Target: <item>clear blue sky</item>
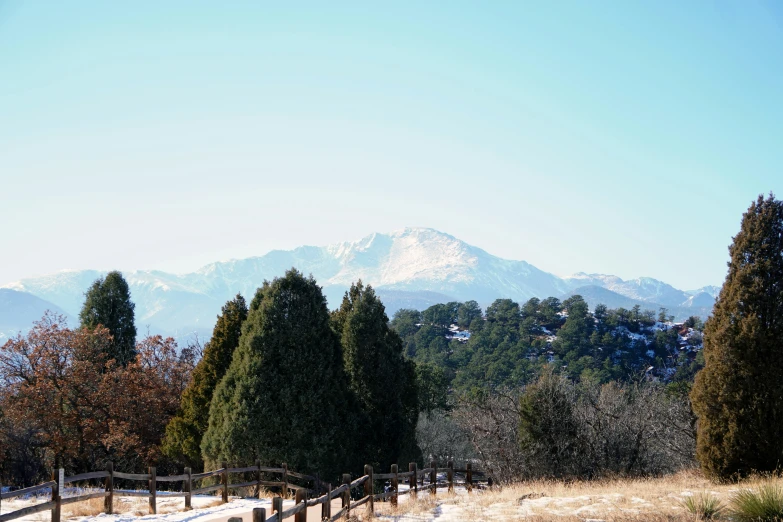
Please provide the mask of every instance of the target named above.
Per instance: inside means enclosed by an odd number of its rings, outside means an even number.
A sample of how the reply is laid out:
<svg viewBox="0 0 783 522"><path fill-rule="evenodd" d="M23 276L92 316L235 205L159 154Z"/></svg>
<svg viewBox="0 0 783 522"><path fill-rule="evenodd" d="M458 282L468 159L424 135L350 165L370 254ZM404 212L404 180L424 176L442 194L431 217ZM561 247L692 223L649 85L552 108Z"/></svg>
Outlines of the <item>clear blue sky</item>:
<svg viewBox="0 0 783 522"><path fill-rule="evenodd" d="M410 226L436 227L502 257L526 260L559 276L581 271L657 277L684 289L723 282L728 246L749 203L760 193L783 193L783 3L743 1L411 2L298 2L296 9L277 2L0 2L0 284L65 268L192 270L214 260L265 254L269 249L332 243Z"/></svg>

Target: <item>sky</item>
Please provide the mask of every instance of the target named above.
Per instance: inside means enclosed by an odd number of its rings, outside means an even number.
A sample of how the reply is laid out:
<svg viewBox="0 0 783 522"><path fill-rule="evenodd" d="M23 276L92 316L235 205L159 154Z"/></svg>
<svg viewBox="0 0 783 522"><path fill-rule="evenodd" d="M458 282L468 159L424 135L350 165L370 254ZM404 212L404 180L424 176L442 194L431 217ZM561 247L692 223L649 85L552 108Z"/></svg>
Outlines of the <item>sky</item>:
<svg viewBox="0 0 783 522"><path fill-rule="evenodd" d="M783 195L783 4L775 1L415 2L160 2L0 1L0 284L65 269L156 269L184 273L216 260L248 257L303 245L324 245L411 226L436 228L504 258L525 260L559 276L580 271L660 279L684 290L724 281L728 248L748 205L761 193Z"/></svg>

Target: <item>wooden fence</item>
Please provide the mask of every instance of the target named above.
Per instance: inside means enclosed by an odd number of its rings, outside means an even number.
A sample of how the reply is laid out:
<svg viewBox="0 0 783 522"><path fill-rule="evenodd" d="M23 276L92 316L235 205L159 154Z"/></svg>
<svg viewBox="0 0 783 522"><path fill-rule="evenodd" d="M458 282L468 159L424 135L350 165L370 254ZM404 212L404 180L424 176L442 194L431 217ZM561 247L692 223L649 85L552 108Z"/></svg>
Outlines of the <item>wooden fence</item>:
<svg viewBox="0 0 783 522"><path fill-rule="evenodd" d="M192 496L220 490L223 504L228 502L229 490L252 487L260 498L264 487L279 488L282 496L273 498L271 516L267 519L265 507L253 509L253 522L280 522L295 515L295 522L307 522L307 507L322 504L322 520L335 521L344 516L350 517L351 510L367 504L367 515L373 515L375 500L388 500L395 506L400 495L409 494L414 497L422 490L434 496L440 487L453 491L455 485L464 485L470 493L477 484L473 475L484 475L468 463L465 469L455 469L451 460L445 468L438 468L435 461L427 468L418 471L416 463L410 463L408 472L399 472L397 465L392 465L389 473L376 474L370 465L365 466L364 475L352 481L350 474L343 474L341 486L333 489L331 484L323 485L317 477L289 471L285 462L279 467L264 467L258 462L252 467L228 468L224 462L220 469L194 474L186 467L182 475L156 476L156 467L150 467L147 474L124 473L115 471L111 462L105 471L96 471L65 477L63 468L56 471L52 481L26 488L0 494L0 508L3 500L32 494L48 489L52 493L49 501L0 515L0 522L4 522L51 509L51 522L60 522L62 505L104 497L104 513L112 514L115 491L120 496L149 497L149 514L157 514L157 497L184 497L185 509L191 509ZM103 491L62 498L65 484L103 479ZM148 491L115 490L114 479L141 481L148 485ZM181 491L158 491L157 482L178 482L182 484ZM238 483L230 483L229 474L257 474L254 480ZM375 482L380 480L391 482L389 491L374 494ZM219 477L220 483L193 489L194 483L213 477ZM282 510L283 499L291 490L295 495L295 506ZM331 501L337 498L342 500L342 508L333 515ZM363 496L356 501L351 500L353 490L363 487ZM313 483L313 488L292 484L291 479ZM281 475L279 481L263 480L263 474ZM407 480L409 490L399 491L399 483ZM437 473L446 473L446 480L438 484ZM308 500L308 495L325 490L323 495ZM464 474L464 481L455 480L458 473Z"/></svg>

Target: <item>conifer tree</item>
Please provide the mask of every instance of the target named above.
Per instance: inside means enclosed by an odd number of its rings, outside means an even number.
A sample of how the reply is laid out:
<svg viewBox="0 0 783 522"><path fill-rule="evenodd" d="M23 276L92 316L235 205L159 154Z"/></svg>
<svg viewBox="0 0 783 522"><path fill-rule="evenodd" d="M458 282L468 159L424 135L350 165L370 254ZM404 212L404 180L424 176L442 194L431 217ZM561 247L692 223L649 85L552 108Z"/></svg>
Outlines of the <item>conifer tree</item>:
<svg viewBox="0 0 783 522"><path fill-rule="evenodd" d="M243 323L247 319L248 311L245 299L239 294L224 305L215 325L211 339L204 348L203 356L194 369L191 381L183 394L179 413L170 421L166 428L166 435L162 449L166 455L191 467L198 469L202 468L201 449L201 442L208 425L210 403L216 386L224 376L231 363L234 352L238 346Z"/></svg>
<svg viewBox="0 0 783 522"><path fill-rule="evenodd" d="M697 457L704 471L713 478L727 479L733 476L779 469L783 462L783 339L783 203L770 195L766 200L761 196L750 207L743 217L740 231L729 248L730 257L728 274L704 331L704 369L698 373L691 395L694 411L698 417Z"/></svg>
<svg viewBox="0 0 783 522"><path fill-rule="evenodd" d="M389 464L412 460L418 457L415 439L415 429L418 416L418 400L415 364L403 357L403 344L399 335L390 327L384 306L371 287L365 287L360 280L345 294L340 309L332 314L334 328L341 337L345 368L351 389L355 394L366 420L362 438L362 455L367 461L380 469L388 469Z"/></svg>
<svg viewBox="0 0 783 522"><path fill-rule="evenodd" d="M460 305L457 312L457 322L460 327L465 328L469 327L473 320L481 319L483 314L482 310L478 303L474 300L470 300Z"/></svg>
<svg viewBox="0 0 783 522"><path fill-rule="evenodd" d="M355 404L347 387L339 339L330 324L330 316L323 293L315 280L291 269L284 276L263 284L252 301L237 349L228 370L216 389L211 404L207 431L202 441L202 456L208 464L226 462L246 465L259 459L268 464L286 463L292 468L335 480L339 471L346 471L349 452L354 451L352 412Z"/></svg>
<svg viewBox="0 0 783 522"><path fill-rule="evenodd" d="M558 337L553 346L555 353L563 355L574 351L576 356L582 356L587 354L591 348L590 337L594 330L594 322L592 317L589 312L588 305L580 295L574 295L562 303L568 312L568 316L565 322L558 332Z"/></svg>
<svg viewBox="0 0 783 522"><path fill-rule="evenodd" d="M134 322L134 314L135 304L131 301L129 288L127 282L119 271L111 271L103 278L97 279L86 293L86 299L79 316L82 327L91 330L101 325L108 329L113 337L113 341L108 355L120 364L125 365L136 357L136 328Z"/></svg>

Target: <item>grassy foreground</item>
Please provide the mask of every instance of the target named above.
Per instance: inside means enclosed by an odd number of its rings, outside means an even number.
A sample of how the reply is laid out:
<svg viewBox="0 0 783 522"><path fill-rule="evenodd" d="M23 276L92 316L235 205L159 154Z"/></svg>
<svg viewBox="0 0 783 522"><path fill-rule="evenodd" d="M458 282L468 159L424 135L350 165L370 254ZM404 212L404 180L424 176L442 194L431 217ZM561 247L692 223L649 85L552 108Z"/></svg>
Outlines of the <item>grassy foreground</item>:
<svg viewBox="0 0 783 522"><path fill-rule="evenodd" d="M584 482L531 481L469 495L463 491L450 494L440 492L435 500L426 494L421 494L415 503L402 498L397 509L392 509L388 503L376 503L376 513L379 518L403 522L410 520L436 520L441 521L472 520L556 522L597 521L615 522L624 521L688 521L709 519L718 520L783 520L774 518L777 508L783 516L783 480L776 477L756 477L737 484L714 484L707 480L697 471L685 471L664 477L644 479L624 479Z"/></svg>

